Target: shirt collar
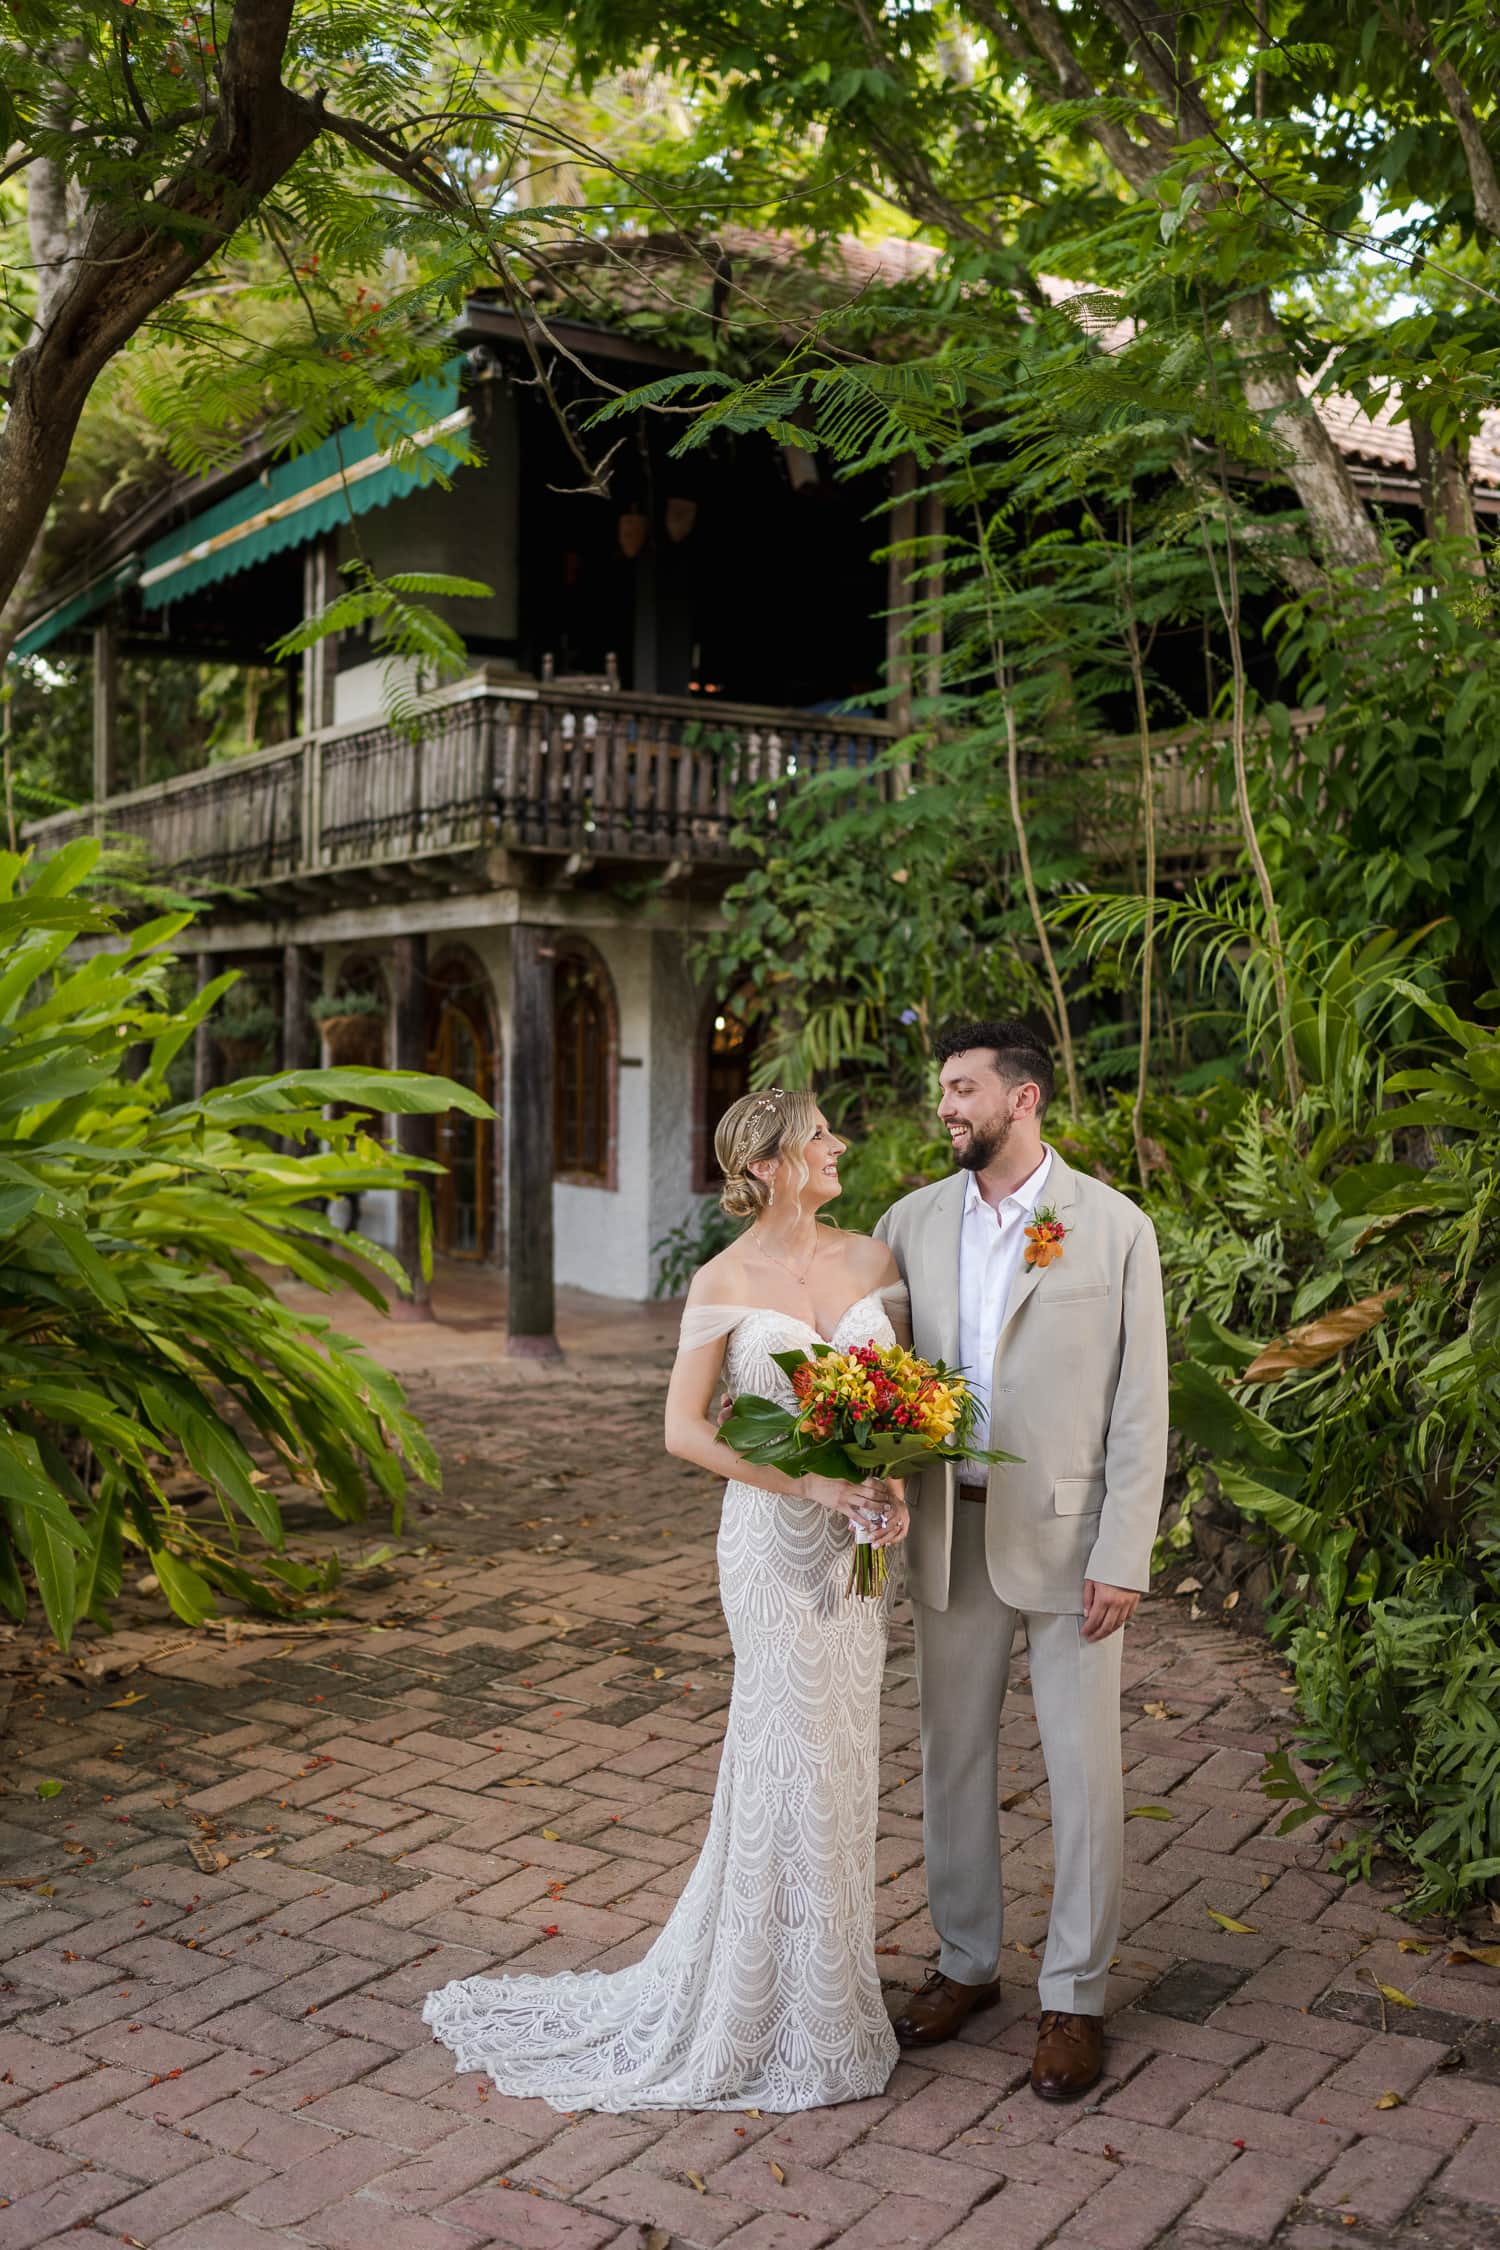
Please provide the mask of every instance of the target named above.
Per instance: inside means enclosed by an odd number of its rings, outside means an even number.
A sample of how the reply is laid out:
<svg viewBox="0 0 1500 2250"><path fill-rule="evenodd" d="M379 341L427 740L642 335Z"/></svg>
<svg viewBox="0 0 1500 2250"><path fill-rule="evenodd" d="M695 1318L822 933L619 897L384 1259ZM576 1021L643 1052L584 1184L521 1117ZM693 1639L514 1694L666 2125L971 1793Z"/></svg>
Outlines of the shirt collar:
<svg viewBox="0 0 1500 2250"><path fill-rule="evenodd" d="M1050 1147L1044 1146L1043 1156L1037 1167L1017 1188L1001 1200L996 1217L1017 1209L1030 1213L1036 1206L1051 1168L1052 1154ZM976 1174L970 1173L967 1177L965 1217L981 1210L988 1211L992 1209L982 1196Z"/></svg>

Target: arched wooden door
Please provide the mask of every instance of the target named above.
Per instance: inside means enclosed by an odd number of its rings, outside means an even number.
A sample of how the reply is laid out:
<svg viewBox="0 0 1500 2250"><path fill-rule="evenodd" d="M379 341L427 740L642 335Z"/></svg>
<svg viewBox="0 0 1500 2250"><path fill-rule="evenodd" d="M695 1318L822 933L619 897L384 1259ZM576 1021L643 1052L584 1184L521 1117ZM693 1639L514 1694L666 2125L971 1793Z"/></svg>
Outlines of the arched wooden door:
<svg viewBox="0 0 1500 2250"><path fill-rule="evenodd" d="M437 1250L450 1257L480 1259L492 1254L495 1126L492 1121L468 1117L455 1110L437 1118L435 1155L444 1168L436 1181L434 1195L435 1237ZM427 1068L494 1103L498 1084L494 1042L482 994L460 963L435 978Z"/></svg>

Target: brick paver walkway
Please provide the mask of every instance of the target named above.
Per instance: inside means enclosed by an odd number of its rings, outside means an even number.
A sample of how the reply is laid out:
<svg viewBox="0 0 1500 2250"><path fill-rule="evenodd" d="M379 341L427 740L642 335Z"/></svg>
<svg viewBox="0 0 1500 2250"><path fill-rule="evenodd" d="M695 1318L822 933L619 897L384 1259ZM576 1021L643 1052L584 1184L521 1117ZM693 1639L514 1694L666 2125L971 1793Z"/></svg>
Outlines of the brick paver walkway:
<svg viewBox="0 0 1500 2250"><path fill-rule="evenodd" d="M87 1643L89 1679L13 1639L0 1919L0 2250L121 2243L173 2249L506 2250L926 2250L1224 2250L1243 2243L1457 2250L1500 2241L1500 1979L1389 1918L1378 1895L1327 1876L1309 1832L1282 1840L1256 1782L1262 1750L1285 1725L1284 1679L1258 1649L1169 1599L1149 1604L1128 1640L1125 1738L1131 1818L1126 1926L1113 1994L1109 2077L1084 2109L1039 2105L1025 2085L1049 1875L1046 1793L1022 1674L1009 1706L1002 1757L1010 1912L1005 2001L950 2045L900 2065L883 2099L817 2113L564 2118L454 2074L418 2020L423 1992L460 1973L629 1962L667 1912L704 1833L730 1673L713 1572L714 1494L658 1451L661 1368L613 1358L539 1372L475 1362L412 1385L451 1464L448 1489L407 1535L427 1548L357 1597L368 1621L297 1634L242 1629L191 1642L145 1597L114 1643ZM878 1941L892 1986L914 1983L935 1952L924 1905L913 1661L904 1624L892 1642L884 1747ZM331 1544L314 1510L292 1510L299 1554Z"/></svg>

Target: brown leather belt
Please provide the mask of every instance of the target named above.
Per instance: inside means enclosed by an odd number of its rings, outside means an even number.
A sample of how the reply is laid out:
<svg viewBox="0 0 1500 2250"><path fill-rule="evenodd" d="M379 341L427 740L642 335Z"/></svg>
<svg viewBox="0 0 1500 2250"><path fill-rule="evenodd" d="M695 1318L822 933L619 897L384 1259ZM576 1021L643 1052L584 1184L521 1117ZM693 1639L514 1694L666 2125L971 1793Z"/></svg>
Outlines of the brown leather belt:
<svg viewBox="0 0 1500 2250"><path fill-rule="evenodd" d="M986 1503L988 1495L987 1485L979 1482L959 1481L956 1487L958 1497L963 1500L980 1503Z"/></svg>

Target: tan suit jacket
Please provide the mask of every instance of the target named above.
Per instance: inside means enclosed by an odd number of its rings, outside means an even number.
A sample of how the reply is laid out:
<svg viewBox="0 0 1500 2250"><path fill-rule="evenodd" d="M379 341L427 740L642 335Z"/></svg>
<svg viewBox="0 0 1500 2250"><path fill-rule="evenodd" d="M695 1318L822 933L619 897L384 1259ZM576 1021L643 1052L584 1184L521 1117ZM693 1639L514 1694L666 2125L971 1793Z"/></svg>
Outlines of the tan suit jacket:
<svg viewBox="0 0 1500 2250"><path fill-rule="evenodd" d="M1153 1228L1143 1213L1119 1192L1069 1168L1055 1150L1041 1201L1055 1208L1067 1231L1062 1256L1048 1267L1021 1267L1015 1278L991 1373L990 1446L1022 1456L1017 1464L989 1468L985 1550L989 1577L997 1598L1023 1612L1082 1612L1084 1579L1145 1591L1163 1495L1168 1433L1168 1363L1160 1268ZM883 1215L874 1233L890 1246L910 1292L915 1350L955 1366L958 1355L960 1234L968 1175L960 1171L901 1200ZM941 1466L920 1479L906 1551L908 1585L914 1600L936 1610L947 1609L955 1507L955 1471Z"/></svg>

